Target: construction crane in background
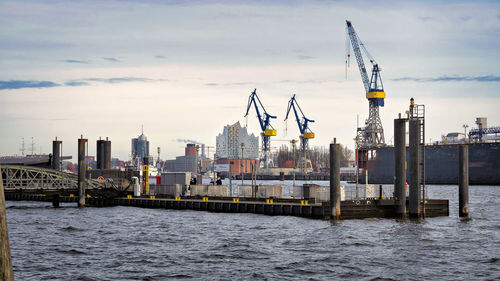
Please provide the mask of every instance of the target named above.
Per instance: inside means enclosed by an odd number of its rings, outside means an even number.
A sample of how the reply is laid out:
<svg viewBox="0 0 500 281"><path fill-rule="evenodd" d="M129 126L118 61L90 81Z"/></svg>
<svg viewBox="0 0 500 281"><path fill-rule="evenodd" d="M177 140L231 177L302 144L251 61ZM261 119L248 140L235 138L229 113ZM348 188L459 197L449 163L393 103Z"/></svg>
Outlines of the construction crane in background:
<svg viewBox="0 0 500 281"><path fill-rule="evenodd" d="M303 112L295 98L295 93L290 100L288 104L286 116L285 121L287 120L291 109L293 109L296 119L297 124L299 128L300 134L300 140L301 154L299 160L299 169L302 174L306 173L307 169L313 167L308 160L306 154L309 147L309 139L314 139L315 135L309 127L309 123L313 123L315 121L310 119L306 118ZM301 116L300 118L298 112L300 112Z"/></svg>
<svg viewBox="0 0 500 281"><path fill-rule="evenodd" d="M384 100L386 95L384 91L380 73L380 69L377 63L367 50L365 46L361 41L355 31L350 21L346 20L348 38L350 38L350 44L347 41L347 54L346 67L349 63L350 53L350 47L348 46L352 45L361 75L366 94L366 97L369 101L369 116L365 123L365 128L357 128L356 142L359 147L370 148L385 146L385 142L383 129L379 114L379 107L384 106ZM361 52L361 48L372 65L371 79L369 80Z"/></svg>
<svg viewBox="0 0 500 281"><path fill-rule="evenodd" d="M273 166L272 158L270 152L270 142L271 136L276 136L277 132L270 123L270 119L274 119L277 117L268 114L261 102L256 92L255 88L249 97L248 102L246 113L244 117L247 117L252 104L254 105L261 129L262 147L262 154L261 152L260 163L264 165L262 166L266 169ZM260 107L263 114L262 116L259 107Z"/></svg>

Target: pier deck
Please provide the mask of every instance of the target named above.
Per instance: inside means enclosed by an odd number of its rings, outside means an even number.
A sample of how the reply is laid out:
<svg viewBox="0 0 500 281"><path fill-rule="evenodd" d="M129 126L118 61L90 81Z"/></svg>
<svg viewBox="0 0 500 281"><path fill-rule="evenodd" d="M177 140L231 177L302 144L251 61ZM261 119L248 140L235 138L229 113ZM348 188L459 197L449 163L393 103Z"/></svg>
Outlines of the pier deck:
<svg viewBox="0 0 500 281"><path fill-rule="evenodd" d="M267 215L295 216L316 219L330 219L329 202L316 203L312 201L296 199L264 199L227 197L223 198L201 197L194 198L184 197L180 198L128 197L112 198L108 199L104 198L86 197L86 201L89 206L103 207L110 206L125 206L149 208L156 208L182 210L193 210L228 213L251 213ZM341 219L380 218L396 218L396 205L394 200L390 199L373 199L351 200L341 201ZM449 200L426 199L425 206L425 217L449 216ZM41 194L5 192L6 200L20 200L54 202L54 197L49 194L45 195ZM57 201L65 203L78 202L77 196L58 196Z"/></svg>

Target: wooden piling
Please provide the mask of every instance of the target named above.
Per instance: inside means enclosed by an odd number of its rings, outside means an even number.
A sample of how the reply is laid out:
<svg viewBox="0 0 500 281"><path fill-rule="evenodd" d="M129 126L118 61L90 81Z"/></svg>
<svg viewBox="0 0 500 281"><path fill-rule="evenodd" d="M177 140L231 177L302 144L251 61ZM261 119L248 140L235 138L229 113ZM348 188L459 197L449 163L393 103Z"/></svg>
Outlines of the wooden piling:
<svg viewBox="0 0 500 281"><path fill-rule="evenodd" d="M3 183L2 177L0 172L0 280L4 280L9 281L14 280L10 250L7 225L6 216L5 201Z"/></svg>
<svg viewBox="0 0 500 281"><path fill-rule="evenodd" d="M469 198L468 194L469 184L469 180L468 157L468 145L460 145L459 148L459 217L468 217L469 213Z"/></svg>
<svg viewBox="0 0 500 281"><path fill-rule="evenodd" d="M340 145L336 143L336 140L333 141L335 142L330 144L330 197L331 219L339 220L341 215L340 204L340 154L341 150Z"/></svg>

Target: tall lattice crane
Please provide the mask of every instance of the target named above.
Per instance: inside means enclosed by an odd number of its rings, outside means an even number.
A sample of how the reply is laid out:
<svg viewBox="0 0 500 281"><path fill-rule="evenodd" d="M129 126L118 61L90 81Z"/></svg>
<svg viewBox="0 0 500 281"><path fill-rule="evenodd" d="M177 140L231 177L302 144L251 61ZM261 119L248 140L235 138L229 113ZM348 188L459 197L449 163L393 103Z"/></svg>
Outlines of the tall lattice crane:
<svg viewBox="0 0 500 281"><path fill-rule="evenodd" d="M385 146L385 142L383 129L379 114L379 107L384 106L384 100L386 95L384 91L380 73L380 69L377 63L369 53L364 45L359 38L350 21L346 20L348 37L349 37L358 65L361 74L362 80L366 93L366 97L369 101L369 116L365 123L365 128L357 128L357 134L356 141L358 146L366 148ZM372 65L371 79L369 80L361 52L360 46ZM350 57L350 53L349 42L347 42L347 63Z"/></svg>
<svg viewBox="0 0 500 281"><path fill-rule="evenodd" d="M293 109L297 124L299 128L300 134L301 155L299 161L299 168L302 174L305 172L308 165L306 154L308 147L309 139L314 139L315 135L309 127L309 123L313 123L314 120L306 118L303 112L295 98L295 93L290 100L288 104L286 116L285 121L287 120L291 109ZM299 111L301 116L300 118L298 113Z"/></svg>
<svg viewBox="0 0 500 281"><path fill-rule="evenodd" d="M249 97L248 102L246 113L244 117L248 116L248 114L252 104L254 105L261 129L262 147L260 161L264 168L266 169L273 166L273 163L270 152L270 140L271 136L276 136L277 133L270 123L270 119L274 119L277 117L268 114L261 102L256 92L255 88ZM263 113L263 115L260 114L259 105Z"/></svg>

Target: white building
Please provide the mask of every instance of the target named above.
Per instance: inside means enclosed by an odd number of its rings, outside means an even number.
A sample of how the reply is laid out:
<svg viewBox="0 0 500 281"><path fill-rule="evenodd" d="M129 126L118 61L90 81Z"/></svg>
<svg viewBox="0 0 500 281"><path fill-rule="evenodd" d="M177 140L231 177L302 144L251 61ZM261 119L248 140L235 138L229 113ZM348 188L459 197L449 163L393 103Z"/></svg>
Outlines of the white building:
<svg viewBox="0 0 500 281"><path fill-rule="evenodd" d="M256 137L253 133L249 135L246 128L241 126L239 122L232 125L228 125L224 127L223 132L216 137L216 158L241 159L241 143L244 143L243 158L246 159L259 159L259 137Z"/></svg>

